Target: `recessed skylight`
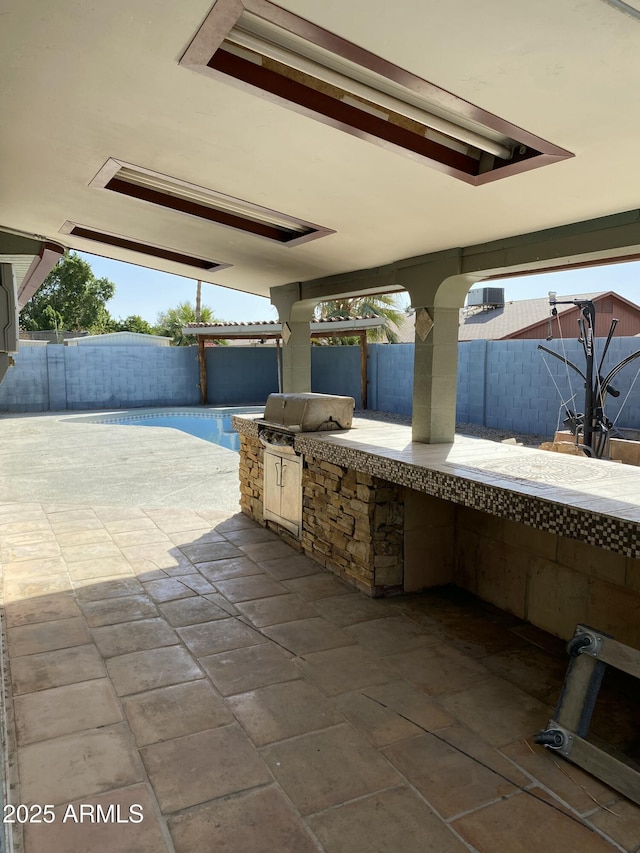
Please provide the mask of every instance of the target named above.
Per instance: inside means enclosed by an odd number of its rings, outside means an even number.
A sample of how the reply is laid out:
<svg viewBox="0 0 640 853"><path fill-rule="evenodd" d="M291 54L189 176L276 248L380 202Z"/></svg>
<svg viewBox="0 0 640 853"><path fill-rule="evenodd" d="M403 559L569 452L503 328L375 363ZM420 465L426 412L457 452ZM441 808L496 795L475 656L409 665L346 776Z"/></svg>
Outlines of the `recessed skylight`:
<svg viewBox="0 0 640 853"><path fill-rule="evenodd" d="M206 271L218 271L229 267L230 265L209 259L185 254L169 248L135 240L125 236L99 230L68 221L61 227L60 232L89 241L138 253Z"/></svg>
<svg viewBox="0 0 640 853"><path fill-rule="evenodd" d="M180 62L184 66L256 92L273 101L361 138L419 159L466 182L477 185L573 156L569 153L461 99L265 0L218 0Z"/></svg>
<svg viewBox="0 0 640 853"><path fill-rule="evenodd" d="M334 232L329 229L188 182L114 159L109 159L89 185L131 197L204 220L291 247Z"/></svg>

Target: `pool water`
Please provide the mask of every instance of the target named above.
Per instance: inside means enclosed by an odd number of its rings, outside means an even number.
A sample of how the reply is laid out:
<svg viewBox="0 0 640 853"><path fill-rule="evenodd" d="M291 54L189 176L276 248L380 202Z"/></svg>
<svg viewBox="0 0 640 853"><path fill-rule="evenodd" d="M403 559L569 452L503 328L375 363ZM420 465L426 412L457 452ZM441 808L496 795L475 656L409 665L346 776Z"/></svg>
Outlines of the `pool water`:
<svg viewBox="0 0 640 853"><path fill-rule="evenodd" d="M232 409L208 410L204 412L185 412L171 411L131 415L127 414L111 416L93 420L94 423L152 427L152 426L173 428L239 453L239 436L232 426L231 419L234 414L259 414L263 411L263 407L245 407Z"/></svg>

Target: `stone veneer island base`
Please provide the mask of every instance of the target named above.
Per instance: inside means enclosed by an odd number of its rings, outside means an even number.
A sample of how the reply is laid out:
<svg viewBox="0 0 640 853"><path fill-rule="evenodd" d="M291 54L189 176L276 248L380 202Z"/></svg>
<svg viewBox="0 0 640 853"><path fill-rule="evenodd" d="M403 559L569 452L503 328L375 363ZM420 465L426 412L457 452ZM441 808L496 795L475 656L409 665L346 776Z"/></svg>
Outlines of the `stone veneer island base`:
<svg viewBox="0 0 640 853"><path fill-rule="evenodd" d="M263 513L263 452L253 420L239 416L233 422L241 437L240 464L241 509L246 515L278 532L285 541L369 595L378 596L417 591L452 583L509 612L565 639L573 635L577 623L590 624L631 646L640 647L640 479L636 471L611 463L574 458L560 459L545 452L473 439L458 438L454 445L413 445L408 427L356 420L354 429L343 433L303 433L295 437L295 449L303 455L301 536L297 538L272 521L265 521ZM576 480L570 489L566 480Z"/></svg>

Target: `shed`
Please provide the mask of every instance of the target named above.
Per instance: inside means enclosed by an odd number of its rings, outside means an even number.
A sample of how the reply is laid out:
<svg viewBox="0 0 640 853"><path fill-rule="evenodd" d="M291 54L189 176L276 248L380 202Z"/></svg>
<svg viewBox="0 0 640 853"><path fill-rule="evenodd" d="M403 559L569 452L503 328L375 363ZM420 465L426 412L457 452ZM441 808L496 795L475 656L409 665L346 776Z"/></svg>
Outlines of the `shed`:
<svg viewBox="0 0 640 853"><path fill-rule="evenodd" d="M170 346L171 342L170 338L165 336L153 335L126 331L95 335L89 335L66 339L63 344L66 346L82 346L86 345L95 346L113 346L117 345L136 346Z"/></svg>

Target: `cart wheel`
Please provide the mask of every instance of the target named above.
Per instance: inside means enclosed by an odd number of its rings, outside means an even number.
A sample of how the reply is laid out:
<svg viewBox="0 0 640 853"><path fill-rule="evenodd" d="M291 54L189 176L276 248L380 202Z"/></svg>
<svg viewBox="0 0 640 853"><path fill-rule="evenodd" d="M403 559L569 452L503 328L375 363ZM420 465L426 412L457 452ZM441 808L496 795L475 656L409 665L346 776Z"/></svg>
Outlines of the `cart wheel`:
<svg viewBox="0 0 640 853"><path fill-rule="evenodd" d="M535 735L533 739L536 744L542 745L552 749L560 749L564 747L567 741L566 736L562 731L555 729L550 729L548 730L542 731Z"/></svg>
<svg viewBox="0 0 640 853"><path fill-rule="evenodd" d="M573 637L567 644L567 652L572 657L577 657L588 647L592 645L593 639L589 634L582 633Z"/></svg>

